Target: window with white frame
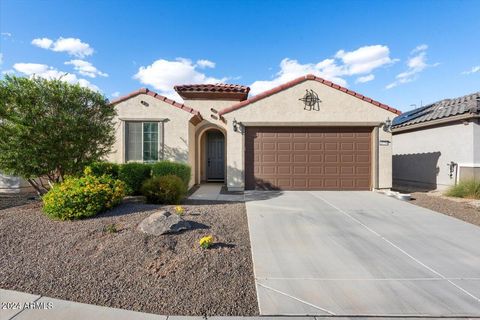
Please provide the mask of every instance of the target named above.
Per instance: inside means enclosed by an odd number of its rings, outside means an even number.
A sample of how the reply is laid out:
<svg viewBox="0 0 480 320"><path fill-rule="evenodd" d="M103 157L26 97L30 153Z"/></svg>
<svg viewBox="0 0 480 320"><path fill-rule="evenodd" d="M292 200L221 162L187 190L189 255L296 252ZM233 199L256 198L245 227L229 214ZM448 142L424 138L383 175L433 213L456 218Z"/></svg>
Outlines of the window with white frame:
<svg viewBox="0 0 480 320"><path fill-rule="evenodd" d="M125 121L125 157L126 162L153 162L162 159L163 143L163 122L152 122L130 121Z"/></svg>

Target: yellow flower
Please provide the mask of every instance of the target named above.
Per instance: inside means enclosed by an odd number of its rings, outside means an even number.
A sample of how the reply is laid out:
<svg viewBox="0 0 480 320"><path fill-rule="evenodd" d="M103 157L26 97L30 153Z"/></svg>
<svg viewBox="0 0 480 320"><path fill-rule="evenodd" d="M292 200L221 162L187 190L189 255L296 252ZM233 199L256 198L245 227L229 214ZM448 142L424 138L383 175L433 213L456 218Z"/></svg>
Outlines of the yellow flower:
<svg viewBox="0 0 480 320"><path fill-rule="evenodd" d="M203 249L208 249L212 244L213 246L214 239L212 235L207 236L203 237L199 240L199 243L200 247L205 248Z"/></svg>
<svg viewBox="0 0 480 320"><path fill-rule="evenodd" d="M175 213L179 215L183 215L185 213L185 209L181 206L175 206Z"/></svg>

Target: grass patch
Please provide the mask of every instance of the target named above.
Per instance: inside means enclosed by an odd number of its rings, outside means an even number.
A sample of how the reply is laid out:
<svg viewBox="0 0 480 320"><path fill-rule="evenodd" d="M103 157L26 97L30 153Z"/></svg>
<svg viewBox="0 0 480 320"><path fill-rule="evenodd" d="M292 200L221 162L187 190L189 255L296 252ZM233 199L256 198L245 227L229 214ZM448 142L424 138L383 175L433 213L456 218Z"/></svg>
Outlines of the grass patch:
<svg viewBox="0 0 480 320"><path fill-rule="evenodd" d="M447 197L448 196L463 198L476 199L480 199L480 181L470 180L466 180L468 181L462 181L460 182L456 185L450 188L446 193Z"/></svg>

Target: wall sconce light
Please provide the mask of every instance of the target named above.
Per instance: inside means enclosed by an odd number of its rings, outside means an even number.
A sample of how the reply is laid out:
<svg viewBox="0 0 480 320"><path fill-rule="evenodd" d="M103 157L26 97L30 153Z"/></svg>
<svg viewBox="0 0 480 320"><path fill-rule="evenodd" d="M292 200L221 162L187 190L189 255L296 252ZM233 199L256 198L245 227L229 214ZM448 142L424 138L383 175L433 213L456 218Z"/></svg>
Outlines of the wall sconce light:
<svg viewBox="0 0 480 320"><path fill-rule="evenodd" d="M234 119L232 123L234 132L237 132L238 130L239 123L238 123L236 119Z"/></svg>
<svg viewBox="0 0 480 320"><path fill-rule="evenodd" d="M387 117L387 119L383 125L383 130L386 132L390 132L391 130L392 122L389 117L388 119Z"/></svg>

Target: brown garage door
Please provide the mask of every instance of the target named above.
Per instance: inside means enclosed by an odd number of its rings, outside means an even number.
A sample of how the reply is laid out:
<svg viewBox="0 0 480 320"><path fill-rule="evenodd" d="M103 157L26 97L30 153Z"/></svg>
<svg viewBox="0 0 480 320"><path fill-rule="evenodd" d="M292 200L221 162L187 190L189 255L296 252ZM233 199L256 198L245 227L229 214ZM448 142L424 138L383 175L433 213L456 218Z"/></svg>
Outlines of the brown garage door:
<svg viewBox="0 0 480 320"><path fill-rule="evenodd" d="M371 136L372 128L352 127L339 128L325 127L247 127L245 141L245 176L247 189L317 190L369 190L371 186Z"/></svg>

